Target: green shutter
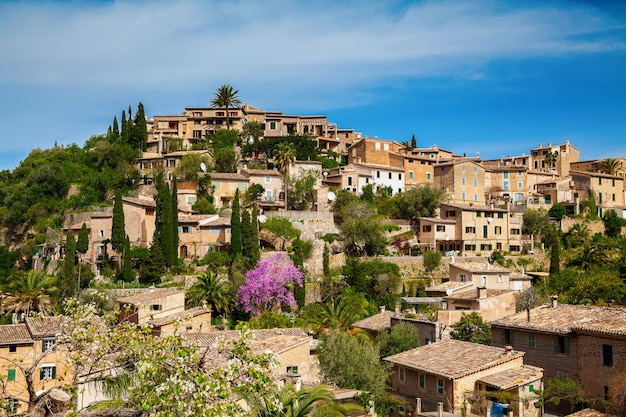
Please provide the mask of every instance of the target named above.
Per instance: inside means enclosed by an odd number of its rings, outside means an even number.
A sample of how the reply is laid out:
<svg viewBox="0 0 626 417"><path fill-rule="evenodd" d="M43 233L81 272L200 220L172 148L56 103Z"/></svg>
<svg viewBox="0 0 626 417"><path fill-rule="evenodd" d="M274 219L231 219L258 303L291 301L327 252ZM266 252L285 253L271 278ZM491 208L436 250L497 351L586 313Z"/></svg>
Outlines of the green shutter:
<svg viewBox="0 0 626 417"><path fill-rule="evenodd" d="M8 381L14 381L16 378L16 370L14 369L9 369L8 372Z"/></svg>
<svg viewBox="0 0 626 417"><path fill-rule="evenodd" d="M569 354L569 339L565 337L564 338L564 354Z"/></svg>

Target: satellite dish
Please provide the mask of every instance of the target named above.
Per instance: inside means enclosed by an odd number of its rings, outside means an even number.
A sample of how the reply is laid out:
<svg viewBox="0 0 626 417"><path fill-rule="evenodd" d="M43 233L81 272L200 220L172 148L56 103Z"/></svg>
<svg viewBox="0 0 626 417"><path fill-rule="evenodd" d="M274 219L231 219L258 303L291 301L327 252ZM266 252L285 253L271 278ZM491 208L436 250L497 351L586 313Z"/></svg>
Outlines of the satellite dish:
<svg viewBox="0 0 626 417"><path fill-rule="evenodd" d="M449 288L445 290L447 291L446 292L447 296L451 296L453 294L453 290Z"/></svg>
<svg viewBox="0 0 626 417"><path fill-rule="evenodd" d="M331 191L329 191L327 198L329 199L327 200L333 202L336 197L335 193Z"/></svg>
<svg viewBox="0 0 626 417"><path fill-rule="evenodd" d="M207 168L205 163L203 162L201 162L200 165L201 170L205 173Z"/></svg>
<svg viewBox="0 0 626 417"><path fill-rule="evenodd" d="M260 215L258 218L258 221L261 223L265 223L267 219L268 218L264 215Z"/></svg>

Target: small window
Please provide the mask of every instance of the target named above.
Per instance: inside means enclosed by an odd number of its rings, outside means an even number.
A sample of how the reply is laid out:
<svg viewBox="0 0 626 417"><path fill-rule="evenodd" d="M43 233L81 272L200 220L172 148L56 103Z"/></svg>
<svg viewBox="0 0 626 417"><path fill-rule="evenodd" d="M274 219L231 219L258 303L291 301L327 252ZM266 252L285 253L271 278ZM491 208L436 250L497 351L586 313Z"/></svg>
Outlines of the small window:
<svg viewBox="0 0 626 417"><path fill-rule="evenodd" d="M561 336L555 336L554 343L554 349L555 353L564 354L569 354L569 339L565 337Z"/></svg>
<svg viewBox="0 0 626 417"><path fill-rule="evenodd" d="M474 196L474 201L478 201L478 194L475 193Z"/></svg>
<svg viewBox="0 0 626 417"><path fill-rule="evenodd" d="M461 198L464 202L466 199L466 193L463 192L461 196Z"/></svg>
<svg viewBox="0 0 626 417"><path fill-rule="evenodd" d="M437 225L436 227L436 231L439 232L445 232L445 226L443 225Z"/></svg>
<svg viewBox="0 0 626 417"><path fill-rule="evenodd" d="M98 233L98 237L104 237L105 235L105 231L103 230L99 230Z"/></svg>
<svg viewBox="0 0 626 417"><path fill-rule="evenodd" d="M380 150L380 143L376 142L375 145L375 150L378 151Z"/></svg>
<svg viewBox="0 0 626 417"><path fill-rule="evenodd" d="M531 383L528 387L528 389L530 393L534 392L534 385L532 384Z"/></svg>
<svg viewBox="0 0 626 417"><path fill-rule="evenodd" d="M425 374L421 374L423 373L419 374L419 387L421 388L425 388Z"/></svg>
<svg viewBox="0 0 626 417"><path fill-rule="evenodd" d="M150 306L150 310L153 311L162 311L162 305L160 304L153 304L151 305Z"/></svg>
<svg viewBox="0 0 626 417"><path fill-rule="evenodd" d="M14 381L16 378L16 369L9 369L8 371L7 380L10 381Z"/></svg>
<svg viewBox="0 0 626 417"><path fill-rule="evenodd" d="M431 179L431 173L426 173L426 179L429 180Z"/></svg>
<svg viewBox="0 0 626 417"><path fill-rule="evenodd" d="M10 353L14 353L17 352L17 345L9 345L9 351Z"/></svg>
<svg viewBox="0 0 626 417"><path fill-rule="evenodd" d="M399 380L401 381L405 381L405 369L402 365L400 368L399 366Z"/></svg>
<svg viewBox="0 0 626 417"><path fill-rule="evenodd" d="M473 182L474 187L478 186L478 180L476 179L474 179Z"/></svg>
<svg viewBox="0 0 626 417"><path fill-rule="evenodd" d="M502 234L502 227L500 226L495 226L495 234Z"/></svg>
<svg viewBox="0 0 626 417"><path fill-rule="evenodd" d="M431 232L432 228L431 230L431 225L425 225L422 227L422 231L425 232Z"/></svg>
<svg viewBox="0 0 626 417"><path fill-rule="evenodd" d="M504 281L504 279L502 275L498 275L497 278L497 282L499 283L503 283Z"/></svg>
<svg viewBox="0 0 626 417"><path fill-rule="evenodd" d="M392 174L390 171L388 174L388 178L391 179L392 179Z"/></svg>
<svg viewBox="0 0 626 417"><path fill-rule="evenodd" d="M466 227L466 233L475 233L475 227L471 226L467 226L469 227Z"/></svg>
<svg viewBox="0 0 626 417"><path fill-rule="evenodd" d="M413 171L409 171L408 176L409 179L414 179L414 173Z"/></svg>
<svg viewBox="0 0 626 417"><path fill-rule="evenodd" d="M385 143L383 146L384 151L389 151L389 144Z"/></svg>
<svg viewBox="0 0 626 417"><path fill-rule="evenodd" d="M380 178L380 171L377 171L376 173L376 177L379 178Z"/></svg>
<svg viewBox="0 0 626 417"><path fill-rule="evenodd" d="M444 381L442 379L438 379L437 386L437 391L439 394L443 394L444 392Z"/></svg>
<svg viewBox="0 0 626 417"><path fill-rule="evenodd" d="M528 347L532 349L536 348L535 347L535 336L533 333L529 333L528 336ZM532 385L531 386L532 388Z"/></svg>
<svg viewBox="0 0 626 417"><path fill-rule="evenodd" d="M602 346L603 350L603 365L606 366L613 366L613 352L612 345L603 344Z"/></svg>
<svg viewBox="0 0 626 417"><path fill-rule="evenodd" d="M461 180L462 185L465 185L466 184L466 180L465 177L462 177L462 182Z"/></svg>
<svg viewBox="0 0 626 417"><path fill-rule="evenodd" d="M402 180L402 173L399 173L398 176L398 180Z"/></svg>
<svg viewBox="0 0 626 417"><path fill-rule="evenodd" d="M270 122L270 129L272 130L276 129L276 122Z"/></svg>
<svg viewBox="0 0 626 417"><path fill-rule="evenodd" d="M264 181L267 184L271 183L271 177L269 176L265 176Z"/></svg>
<svg viewBox="0 0 626 417"><path fill-rule="evenodd" d="M43 365L40 369L40 380L48 379L52 379L56 378L56 366L54 365Z"/></svg>
<svg viewBox="0 0 626 417"><path fill-rule="evenodd" d="M462 171L465 171L465 165L462 165L461 168Z"/></svg>
<svg viewBox="0 0 626 417"><path fill-rule="evenodd" d="M502 343L505 345L509 345L513 346L514 342L514 331L510 329L503 329L502 332Z"/></svg>
<svg viewBox="0 0 626 417"><path fill-rule="evenodd" d="M500 212L499 214L498 212L498 218L502 219L503 217L504 219L504 213Z"/></svg>
<svg viewBox="0 0 626 417"><path fill-rule="evenodd" d="M42 352L46 352L47 351L53 349L53 348L55 344L55 340L53 339L46 339L42 340Z"/></svg>

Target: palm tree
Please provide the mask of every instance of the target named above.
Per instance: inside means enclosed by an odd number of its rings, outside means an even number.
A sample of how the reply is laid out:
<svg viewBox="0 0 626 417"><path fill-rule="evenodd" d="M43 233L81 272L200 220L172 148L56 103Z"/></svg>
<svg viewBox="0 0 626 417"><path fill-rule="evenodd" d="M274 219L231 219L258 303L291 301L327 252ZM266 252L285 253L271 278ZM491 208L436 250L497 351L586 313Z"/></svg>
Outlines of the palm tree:
<svg viewBox="0 0 626 417"><path fill-rule="evenodd" d="M278 167L280 171L283 176L284 186L284 192L285 210L289 209L288 208L287 201L287 191L289 168L296 160L296 151L294 146L292 143L284 142L277 145L273 153L274 161L274 165Z"/></svg>
<svg viewBox="0 0 626 417"><path fill-rule="evenodd" d="M329 416L346 416L355 411L362 411L362 407L355 404L341 404L337 402L332 391L326 386L321 385L313 387L308 387L297 390L293 384L283 385L281 390L275 394L277 398L261 398L255 395L253 399L246 395L246 400L251 407L252 411L252 415L259 417L271 417L275 416L286 417Z"/></svg>
<svg viewBox="0 0 626 417"><path fill-rule="evenodd" d="M567 264L567 266L580 268L585 271L589 270L594 266L598 266L604 264L608 258L605 250L597 244L586 244L579 248L578 250L572 258Z"/></svg>
<svg viewBox="0 0 626 417"><path fill-rule="evenodd" d="M227 283L219 278L217 274L211 271L208 271L198 276L198 281L191 286L187 291L186 295L189 305L196 306L206 303L207 307L216 312L224 312L228 311L231 304L231 297L229 288Z"/></svg>
<svg viewBox="0 0 626 417"><path fill-rule="evenodd" d="M214 97L211 101L211 105L215 107L221 108L225 108L226 112L227 129L230 129L230 121L229 108L233 107L237 107L241 106L242 102L238 96L239 91L234 89L231 85L225 84L220 87L217 90L214 94Z"/></svg>
<svg viewBox="0 0 626 417"><path fill-rule="evenodd" d="M351 325L365 315L366 311L364 305L354 299L348 299L341 296L335 298L331 298L324 303L320 304L320 308L315 312L311 318L311 322L317 325L321 328L336 329L349 329Z"/></svg>
<svg viewBox="0 0 626 417"><path fill-rule="evenodd" d="M556 151L552 152L548 152L545 156L544 159L546 164L551 168L553 168L558 158L558 152Z"/></svg>
<svg viewBox="0 0 626 417"><path fill-rule="evenodd" d="M19 314L22 313L23 317L27 317L33 312L44 314L44 315L52 313L52 302L51 298L58 290L58 281L56 277L47 275L44 271L35 270L31 270L23 274L18 275L4 287L5 294L1 296L1 302L3 310Z"/></svg>
<svg viewBox="0 0 626 417"><path fill-rule="evenodd" d="M614 176L621 172L624 172L624 168L621 161L617 159L613 158L606 158L599 163L599 170L603 173Z"/></svg>

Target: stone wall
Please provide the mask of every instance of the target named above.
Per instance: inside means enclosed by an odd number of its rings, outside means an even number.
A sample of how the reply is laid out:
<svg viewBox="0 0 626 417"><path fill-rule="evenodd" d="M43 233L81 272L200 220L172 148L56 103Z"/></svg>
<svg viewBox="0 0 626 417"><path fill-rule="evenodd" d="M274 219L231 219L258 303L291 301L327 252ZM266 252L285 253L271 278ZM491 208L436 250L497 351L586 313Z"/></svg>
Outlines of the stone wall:
<svg viewBox="0 0 626 417"><path fill-rule="evenodd" d="M601 233L603 234L605 230L603 222L600 220L588 221L590 220L571 218L563 218L560 223L561 230L566 233L576 224L581 223L585 224L588 228L590 232L590 237L597 233Z"/></svg>

